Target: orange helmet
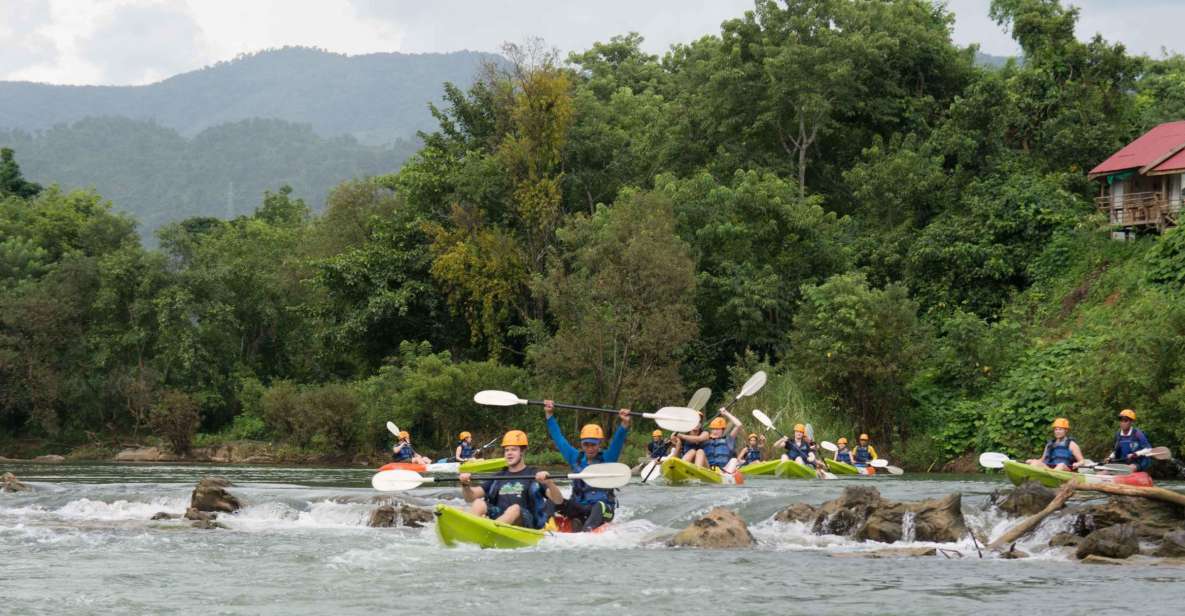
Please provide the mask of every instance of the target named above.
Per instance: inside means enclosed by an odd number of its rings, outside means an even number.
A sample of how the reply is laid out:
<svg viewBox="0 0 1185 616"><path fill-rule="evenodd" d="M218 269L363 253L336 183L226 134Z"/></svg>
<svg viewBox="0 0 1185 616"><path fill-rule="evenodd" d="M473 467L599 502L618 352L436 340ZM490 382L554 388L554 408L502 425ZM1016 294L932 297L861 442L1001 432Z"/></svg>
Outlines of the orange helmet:
<svg viewBox="0 0 1185 616"><path fill-rule="evenodd" d="M709 429L724 429L727 425L727 421L722 417L715 417L709 424Z"/></svg>
<svg viewBox="0 0 1185 616"><path fill-rule="evenodd" d="M604 434L600 425L596 424L587 424L581 429L580 436L581 440L597 439L598 440L604 439Z"/></svg>
<svg viewBox="0 0 1185 616"><path fill-rule="evenodd" d="M467 431L464 431L459 434L459 440L464 440L468 438L471 438L471 433Z"/></svg>
<svg viewBox="0 0 1185 616"><path fill-rule="evenodd" d="M846 438L846 437L842 437L838 439L837 443L840 445L845 445L849 442Z"/></svg>
<svg viewBox="0 0 1185 616"><path fill-rule="evenodd" d="M750 439L755 439L759 438L757 433L750 433L747 438Z"/></svg>
<svg viewBox="0 0 1185 616"><path fill-rule="evenodd" d="M528 445L528 439L526 433L520 430L511 430L505 434L501 442L502 447L512 446L525 447Z"/></svg>
<svg viewBox="0 0 1185 616"><path fill-rule="evenodd" d="M792 429L796 432L800 432L805 433L806 429L804 424L795 424L794 429Z"/></svg>
<svg viewBox="0 0 1185 616"><path fill-rule="evenodd" d="M404 439L408 439L410 438L410 434L406 431L400 431L399 434L399 438Z"/></svg>
<svg viewBox="0 0 1185 616"><path fill-rule="evenodd" d="M863 441L868 440L870 440L868 434L864 433L863 433L859 435L859 440Z"/></svg>
<svg viewBox="0 0 1185 616"><path fill-rule="evenodd" d="M661 430L654 430L652 433L652 437L659 437L659 438L663 436L663 431Z"/></svg>
<svg viewBox="0 0 1185 616"><path fill-rule="evenodd" d="M1054 420L1052 424L1052 428L1059 428L1070 429L1070 423L1068 419L1059 417Z"/></svg>
<svg viewBox="0 0 1185 616"><path fill-rule="evenodd" d="M1131 409L1123 409L1119 414L1119 418L1127 418L1133 421L1137 420L1136 419L1136 413Z"/></svg>

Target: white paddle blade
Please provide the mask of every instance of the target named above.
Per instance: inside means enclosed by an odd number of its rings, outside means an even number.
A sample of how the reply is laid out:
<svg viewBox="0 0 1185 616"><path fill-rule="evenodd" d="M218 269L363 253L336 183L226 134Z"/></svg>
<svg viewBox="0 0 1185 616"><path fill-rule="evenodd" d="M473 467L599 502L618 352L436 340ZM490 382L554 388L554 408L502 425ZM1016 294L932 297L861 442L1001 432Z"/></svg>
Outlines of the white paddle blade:
<svg viewBox="0 0 1185 616"><path fill-rule="evenodd" d="M869 466L877 468L888 468L889 464L888 460L884 459L876 459L869 462Z"/></svg>
<svg viewBox="0 0 1185 616"><path fill-rule="evenodd" d="M808 441L814 442L814 430L812 424L809 423L805 425L806 432L805 435Z"/></svg>
<svg viewBox="0 0 1185 616"><path fill-rule="evenodd" d="M836 475L828 471L820 471L821 478L829 480L837 479Z"/></svg>
<svg viewBox="0 0 1185 616"><path fill-rule="evenodd" d="M604 463L587 466L581 473L569 474L568 479L581 479L590 486L601 489L613 489L622 487L628 484L632 473L630 467L621 463Z"/></svg>
<svg viewBox="0 0 1185 616"><path fill-rule="evenodd" d="M647 483L654 477L660 474L655 472L655 470L658 464L658 459L651 459L639 473L643 483Z"/></svg>
<svg viewBox="0 0 1185 616"><path fill-rule="evenodd" d="M433 473L459 473L460 463L456 462L447 462L445 463L434 463L426 466L426 472Z"/></svg>
<svg viewBox="0 0 1185 616"><path fill-rule="evenodd" d="M1143 449L1134 453L1138 456L1143 456L1161 460L1167 460L1172 458L1170 449L1166 447L1158 447L1154 448Z"/></svg>
<svg viewBox="0 0 1185 616"><path fill-rule="evenodd" d="M386 424L387 429L394 436L398 437L400 431L398 427L394 422L388 421Z"/></svg>
<svg viewBox="0 0 1185 616"><path fill-rule="evenodd" d="M772 421L770 419L765 413L755 408L752 412L753 417L760 423L765 427L772 429L773 427Z"/></svg>
<svg viewBox="0 0 1185 616"><path fill-rule="evenodd" d="M742 397L748 397L753 395L759 391L766 384L767 378L767 374L763 371L758 371L750 377L742 387L736 398L738 399Z"/></svg>
<svg viewBox="0 0 1185 616"><path fill-rule="evenodd" d="M828 441L823 441L819 444L823 449L832 452L838 452L838 446Z"/></svg>
<svg viewBox="0 0 1185 616"><path fill-rule="evenodd" d="M428 477L424 477L413 471L405 470L389 470L379 472L372 477L371 484L376 490L388 492L393 491L403 491L413 489L427 482L431 482L432 478Z"/></svg>
<svg viewBox="0 0 1185 616"><path fill-rule="evenodd" d="M498 390L483 390L474 395L474 401L478 404L490 406L510 406L527 404L528 401L518 398L514 393Z"/></svg>
<svg viewBox="0 0 1185 616"><path fill-rule="evenodd" d="M687 432L695 428L700 423L700 413L690 408L682 407L664 407L653 413L643 413L643 417L653 419L661 428L674 432Z"/></svg>
<svg viewBox="0 0 1185 616"><path fill-rule="evenodd" d="M903 475L905 471L901 468L896 466L888 465L884 468L892 475Z"/></svg>
<svg viewBox="0 0 1185 616"><path fill-rule="evenodd" d="M697 390L689 400L687 407L697 411L702 411L702 410L709 400L711 396L711 390L705 387Z"/></svg>
<svg viewBox="0 0 1185 616"><path fill-rule="evenodd" d="M995 452L985 452L979 456L979 464L985 468L998 469L1003 467L1003 462L1010 459L1006 454Z"/></svg>

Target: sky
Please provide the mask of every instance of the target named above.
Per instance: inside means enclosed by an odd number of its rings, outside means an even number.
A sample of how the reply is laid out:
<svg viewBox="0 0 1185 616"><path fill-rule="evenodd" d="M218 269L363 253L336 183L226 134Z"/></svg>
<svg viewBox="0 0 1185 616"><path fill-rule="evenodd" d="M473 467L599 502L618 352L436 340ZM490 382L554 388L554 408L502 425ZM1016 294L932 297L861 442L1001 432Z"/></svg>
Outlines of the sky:
<svg viewBox="0 0 1185 616"><path fill-rule="evenodd" d="M286 45L312 46L350 55L378 52L444 52L460 50L496 51L504 41L519 42L538 36L563 52L584 49L613 35L636 31L645 37L647 50L659 54L671 45L718 33L720 23L752 7L752 0L317 0L0 0L0 80L20 80L67 84L145 84L246 53ZM1185 19L1185 3L1174 0L1078 0L1070 2L1081 9L1078 36L1085 39L1098 32L1110 41L1122 42L1132 51L1159 57L1163 49L1182 50L1178 32ZM990 0L947 0L946 5L957 16L952 38L960 45L978 43L986 54L1013 55L1019 51L1009 35L987 17Z"/></svg>

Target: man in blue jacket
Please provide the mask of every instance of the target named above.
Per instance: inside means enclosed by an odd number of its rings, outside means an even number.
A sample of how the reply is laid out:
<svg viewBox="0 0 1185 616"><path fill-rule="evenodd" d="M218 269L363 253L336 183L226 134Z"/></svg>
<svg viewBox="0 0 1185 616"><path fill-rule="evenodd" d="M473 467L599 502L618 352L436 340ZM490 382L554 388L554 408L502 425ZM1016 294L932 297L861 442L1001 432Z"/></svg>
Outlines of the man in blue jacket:
<svg viewBox="0 0 1185 616"><path fill-rule="evenodd" d="M600 449L604 436L601 426L596 424L586 424L580 432L580 450L574 448L563 435L554 413L553 400L544 400L544 408L548 433L572 471L578 473L591 464L617 462L626 439L630 422L629 409L620 410L620 423L606 449ZM573 481L571 495L560 508L560 512L571 521L580 521L582 532L592 531L612 519L616 506L615 490L594 488L579 479Z"/></svg>
<svg viewBox="0 0 1185 616"><path fill-rule="evenodd" d="M1113 461L1131 466L1134 471L1147 471L1151 464L1151 459L1146 456L1137 456L1135 452L1144 449L1152 448L1145 434L1133 425L1136 419L1136 413L1130 409L1123 409L1119 415L1120 429L1117 433L1113 452L1106 458L1105 463Z"/></svg>

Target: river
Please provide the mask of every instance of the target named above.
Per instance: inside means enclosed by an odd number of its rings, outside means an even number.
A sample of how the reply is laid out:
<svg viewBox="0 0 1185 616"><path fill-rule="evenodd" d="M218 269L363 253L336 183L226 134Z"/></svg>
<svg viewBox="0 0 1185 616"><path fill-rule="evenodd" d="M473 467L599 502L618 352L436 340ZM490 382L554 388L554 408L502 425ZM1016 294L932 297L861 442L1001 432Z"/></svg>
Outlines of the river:
<svg viewBox="0 0 1185 616"><path fill-rule="evenodd" d="M970 558L833 558L832 553L886 547L808 534L802 526L769 521L774 512L798 500L814 504L836 497L846 485L874 483L886 498L912 501L961 491L967 522L995 537L1009 524L984 506L990 492L1005 485L999 477L934 475L894 478L854 478L825 482L751 478L743 487L632 485L622 491L618 520L609 531L594 535L557 535L528 550L504 551L441 547L432 528L369 529L365 522L380 495L367 485L372 470L228 466L83 464L43 465L10 464L5 466L34 491L0 495L0 614L280 614L613 614L912 614L1096 613L1106 609L1166 609L1184 596L1185 568L1142 565L1115 567L1082 565L1044 546L1058 525L1046 524L1017 547L1035 556L1024 560L977 559L972 541L942 545ZM747 520L760 545L753 550L707 551L667 548L655 539L682 527L717 504L734 508ZM183 512L198 477L224 475L236 484L230 490L246 503L240 513L219 517L226 530L197 530L180 521L148 521L156 511ZM407 500L424 505L460 498L456 488L432 487L405 493Z"/></svg>

